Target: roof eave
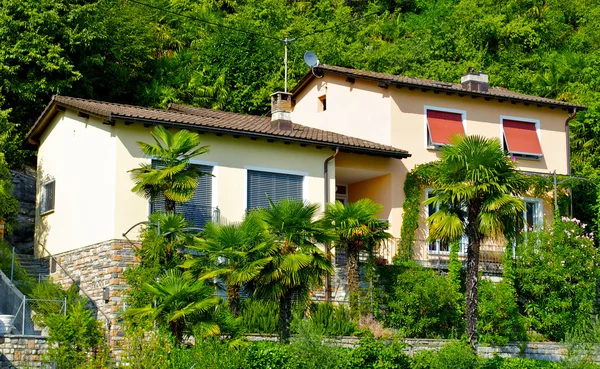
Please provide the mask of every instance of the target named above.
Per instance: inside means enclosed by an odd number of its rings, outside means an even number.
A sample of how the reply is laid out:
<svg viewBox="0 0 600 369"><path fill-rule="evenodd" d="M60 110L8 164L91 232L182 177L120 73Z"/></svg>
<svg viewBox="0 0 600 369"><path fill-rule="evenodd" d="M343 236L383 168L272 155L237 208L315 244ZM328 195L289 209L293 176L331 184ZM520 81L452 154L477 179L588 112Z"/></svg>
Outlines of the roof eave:
<svg viewBox="0 0 600 369"><path fill-rule="evenodd" d="M199 130L203 131L236 135L243 136L270 139L285 142L290 142L302 144L309 144L323 147L338 148L343 152L366 154L401 159L407 158L412 155L407 152L395 152L372 148L365 148L343 144L325 142L302 138L273 135L266 133L255 132L231 129L181 123L150 119L132 117L126 116L112 115L111 119L127 120L140 122L148 124L165 125L182 128Z"/></svg>
<svg viewBox="0 0 600 369"><path fill-rule="evenodd" d="M586 106L572 104L566 103L562 104L558 103L554 104L549 102L543 102L531 99L511 97L466 90L458 90L451 88L436 87L420 84L416 84L368 76L354 74L350 72L338 71L320 67L314 68L323 73L329 73L377 82L385 82L393 85L419 89L449 93L461 94L498 100L519 102L546 106L563 109L568 109L587 110ZM294 97L304 89L315 77L311 70L298 82L294 88L290 91Z"/></svg>

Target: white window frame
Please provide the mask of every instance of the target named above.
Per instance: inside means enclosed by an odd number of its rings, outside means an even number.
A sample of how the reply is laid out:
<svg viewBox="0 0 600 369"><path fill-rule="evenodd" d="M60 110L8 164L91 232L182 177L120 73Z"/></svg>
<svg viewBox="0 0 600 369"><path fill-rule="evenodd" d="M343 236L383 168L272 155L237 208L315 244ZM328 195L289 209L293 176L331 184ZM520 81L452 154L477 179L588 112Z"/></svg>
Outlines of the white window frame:
<svg viewBox="0 0 600 369"><path fill-rule="evenodd" d="M508 149L504 132L504 120L510 120L522 122L527 123L535 124L536 134L541 148L542 146L541 134L540 125L540 119L527 118L511 116L500 115L500 136L501 148L503 151L506 146ZM526 153L511 153L509 150L508 154L520 159L533 160L538 161L543 158L543 147L541 156L539 156Z"/></svg>
<svg viewBox="0 0 600 369"><path fill-rule="evenodd" d="M54 212L56 207L56 182L54 178L49 178L42 182L41 186L40 209L40 215L44 215L49 214ZM51 183L55 184L54 185L54 192L53 207L50 209L44 209L45 201L46 203L47 191L47 187L45 187Z"/></svg>
<svg viewBox="0 0 600 369"><path fill-rule="evenodd" d="M429 235L429 231L427 221L425 221L426 246L428 254L437 255L449 255L451 246L452 245L448 244L448 251L440 251L440 247L441 241L438 239L435 240L436 250L430 250L429 247L430 242L427 240ZM468 244L468 238L464 234L459 242L459 249L458 256L464 256L467 254ZM432 188L425 188L425 195L426 201L429 197L429 195L435 190ZM429 205L425 205L425 210L426 220L429 216ZM435 204L436 212L439 210L439 205Z"/></svg>
<svg viewBox="0 0 600 369"><path fill-rule="evenodd" d="M523 203L531 203L535 204L534 225L533 224L534 230L542 227L544 222L543 203L543 199L539 198L529 197L522 197ZM523 210L524 227L524 231L529 231L527 221L527 209Z"/></svg>
<svg viewBox="0 0 600 369"><path fill-rule="evenodd" d="M244 206L246 207L248 203L248 171L258 171L271 173L286 174L299 176L303 176L302 183L302 192L303 201L309 201L309 194L307 180L308 176L308 172L299 171L282 169L276 168L272 168L252 166L244 166L245 171L244 172L244 187L245 185L244 194Z"/></svg>
<svg viewBox="0 0 600 369"><path fill-rule="evenodd" d="M443 145L431 145L429 142L430 133L429 135L429 127L427 113L429 110L434 111L445 112L450 113L461 114L464 133L467 135L467 129L466 110L455 109L451 108L447 108L435 106L425 105L424 108L424 145L426 149L431 150L439 150Z"/></svg>

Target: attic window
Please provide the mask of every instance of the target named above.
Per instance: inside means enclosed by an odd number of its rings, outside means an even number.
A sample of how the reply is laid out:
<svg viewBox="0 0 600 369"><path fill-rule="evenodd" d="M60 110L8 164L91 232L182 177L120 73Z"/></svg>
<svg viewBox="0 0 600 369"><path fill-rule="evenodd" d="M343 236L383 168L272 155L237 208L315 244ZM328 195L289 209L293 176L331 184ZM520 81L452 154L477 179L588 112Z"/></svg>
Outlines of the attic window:
<svg viewBox="0 0 600 369"><path fill-rule="evenodd" d="M318 112L322 112L326 110L327 108L326 99L326 95L325 95L318 97L319 102L318 105Z"/></svg>
<svg viewBox="0 0 600 369"><path fill-rule="evenodd" d="M465 114L466 113L458 111L438 110L434 108L426 108L426 120L427 142L426 144L428 148L438 148L438 147L450 144L450 138L455 135L464 135L465 131L463 123Z"/></svg>
<svg viewBox="0 0 600 369"><path fill-rule="evenodd" d="M541 146L538 134L539 126L539 121L530 120L529 121L503 118L502 122L503 126L503 131L504 149L509 152L512 156L528 159L539 160L543 157Z"/></svg>
<svg viewBox="0 0 600 369"><path fill-rule="evenodd" d="M54 179L46 181L42 185L42 190L40 207L40 211L41 215L54 211L55 205L55 180Z"/></svg>

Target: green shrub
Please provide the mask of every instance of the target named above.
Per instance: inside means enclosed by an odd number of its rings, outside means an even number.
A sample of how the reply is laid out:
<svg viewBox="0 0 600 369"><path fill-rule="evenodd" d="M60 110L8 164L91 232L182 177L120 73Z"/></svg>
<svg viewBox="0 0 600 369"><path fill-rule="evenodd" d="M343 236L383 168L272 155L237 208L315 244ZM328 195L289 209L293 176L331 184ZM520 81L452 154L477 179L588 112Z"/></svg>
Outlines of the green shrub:
<svg viewBox="0 0 600 369"><path fill-rule="evenodd" d="M360 340L359 346L352 350L350 354L350 360L348 368L353 369L401 369L410 367L410 360L407 355L402 352L406 344L396 341L387 344L371 336L368 336Z"/></svg>
<svg viewBox="0 0 600 369"><path fill-rule="evenodd" d="M435 356L434 364L433 368L438 369L472 369L477 367L477 357L469 345L463 342L457 342L459 341L446 344Z"/></svg>
<svg viewBox="0 0 600 369"><path fill-rule="evenodd" d="M297 334L291 339L291 344L287 346L288 352L293 359L289 364L290 367L306 369L334 369L347 367L349 357L346 349L330 345L324 338L323 334L324 328L317 325L306 319L294 319L292 328Z"/></svg>
<svg viewBox="0 0 600 369"><path fill-rule="evenodd" d="M323 329L323 333L327 336L343 336L355 334L357 327L352 321L349 310L343 305L338 305L336 306L330 303L312 303L310 306L310 322L316 326Z"/></svg>
<svg viewBox="0 0 600 369"><path fill-rule="evenodd" d="M430 338L447 337L462 331L461 305L463 301L462 295L457 291L455 291L449 278L440 275L434 270L422 267L415 263L406 263L403 272L399 275L393 296L388 304L389 311L385 318L386 324L390 327L399 329L405 336L410 337Z"/></svg>
<svg viewBox="0 0 600 369"><path fill-rule="evenodd" d="M517 247L517 258L515 264L515 286L522 306L522 312L531 323L531 328L552 340L559 341L564 339L566 332L590 320L596 298L596 288L599 269L597 265L597 251L592 236L586 233L586 226L578 220L564 217L555 221L553 227L535 232L528 232Z"/></svg>
<svg viewBox="0 0 600 369"><path fill-rule="evenodd" d="M477 324L480 342L499 345L503 345L511 341L518 341L526 339L526 331L524 325L524 319L520 314L517 304L516 297L516 293L510 281L504 280L498 283L494 283L485 279L479 283L479 292L478 319Z"/></svg>
<svg viewBox="0 0 600 369"><path fill-rule="evenodd" d="M421 350L414 354L411 360L411 369L435 369L435 363L437 352L430 350Z"/></svg>
<svg viewBox="0 0 600 369"><path fill-rule="evenodd" d="M276 302L247 299L242 304L240 314L242 329L248 333L255 333L274 334L278 332L278 324L279 307Z"/></svg>
<svg viewBox="0 0 600 369"><path fill-rule="evenodd" d="M20 290L28 294L34 286L34 282L24 269L23 269L18 260L15 259L15 263L13 273L13 279L18 286ZM12 248L5 240L0 240L0 270L10 279L12 260Z"/></svg>
<svg viewBox="0 0 600 369"><path fill-rule="evenodd" d="M286 369L291 367L287 365L292 359L291 355L284 345L270 342L256 342L252 344L245 350L246 354L246 360L244 368L251 369Z"/></svg>
<svg viewBox="0 0 600 369"><path fill-rule="evenodd" d="M491 359L481 359L479 369L559 369L564 367L561 364L552 362L529 359L519 358L503 358L496 356Z"/></svg>

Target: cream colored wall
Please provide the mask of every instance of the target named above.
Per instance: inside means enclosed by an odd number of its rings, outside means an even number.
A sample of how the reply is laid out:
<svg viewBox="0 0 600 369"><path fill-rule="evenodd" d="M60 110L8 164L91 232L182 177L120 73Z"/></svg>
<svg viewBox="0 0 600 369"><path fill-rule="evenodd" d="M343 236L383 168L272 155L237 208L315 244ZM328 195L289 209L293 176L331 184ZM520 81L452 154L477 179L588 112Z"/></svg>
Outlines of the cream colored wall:
<svg viewBox="0 0 600 369"><path fill-rule="evenodd" d="M292 114L292 120L296 123L311 127L348 135L388 145L392 144L390 135L391 125L391 105L390 90L380 89L376 84L359 80L354 83L347 82L343 77L328 76L324 78L315 80L295 98L296 102ZM327 99L327 109L320 112L318 108L320 103L319 98L325 95Z"/></svg>
<svg viewBox="0 0 600 369"><path fill-rule="evenodd" d="M75 248L114 238L115 231L114 223L115 203L114 190L116 181L114 168L116 160L114 128L104 124L98 119L92 117L88 119L79 117L72 110L58 114L41 138L41 144L38 153L38 202L41 195L41 182L51 178L55 179L55 212L40 216L39 211L36 216L36 254L41 254L41 244L52 254L63 252Z"/></svg>
<svg viewBox="0 0 600 369"><path fill-rule="evenodd" d="M226 135L221 137L209 133L201 135L202 144L210 146L210 152L195 158L196 162L214 166L213 176L213 207L218 206L223 221L239 221L243 218L246 208L246 175L248 167L305 175L303 187L305 200L310 202L324 204L323 168L324 160L333 153L331 150L302 147L298 145L288 145L279 142L269 143L265 140L254 141L247 138L235 138ZM141 124L126 126L121 122L116 123L116 154L118 159L115 168L116 184L114 188L117 206L117 210L114 216L114 238L122 238L121 234L137 222L146 220L149 212L148 200L131 192L133 184L127 171L148 160L142 153L135 141L151 141L150 128L146 128ZM335 183L333 179L330 182L330 197L335 195ZM335 179L335 167L329 166L330 177ZM131 232L131 237L137 237L136 231Z"/></svg>
<svg viewBox="0 0 600 369"><path fill-rule="evenodd" d="M388 219L392 209L392 174L388 174L377 177L350 184L348 187L348 202L355 202L364 198L368 198L380 204L383 206L382 210L378 216L383 219Z"/></svg>

